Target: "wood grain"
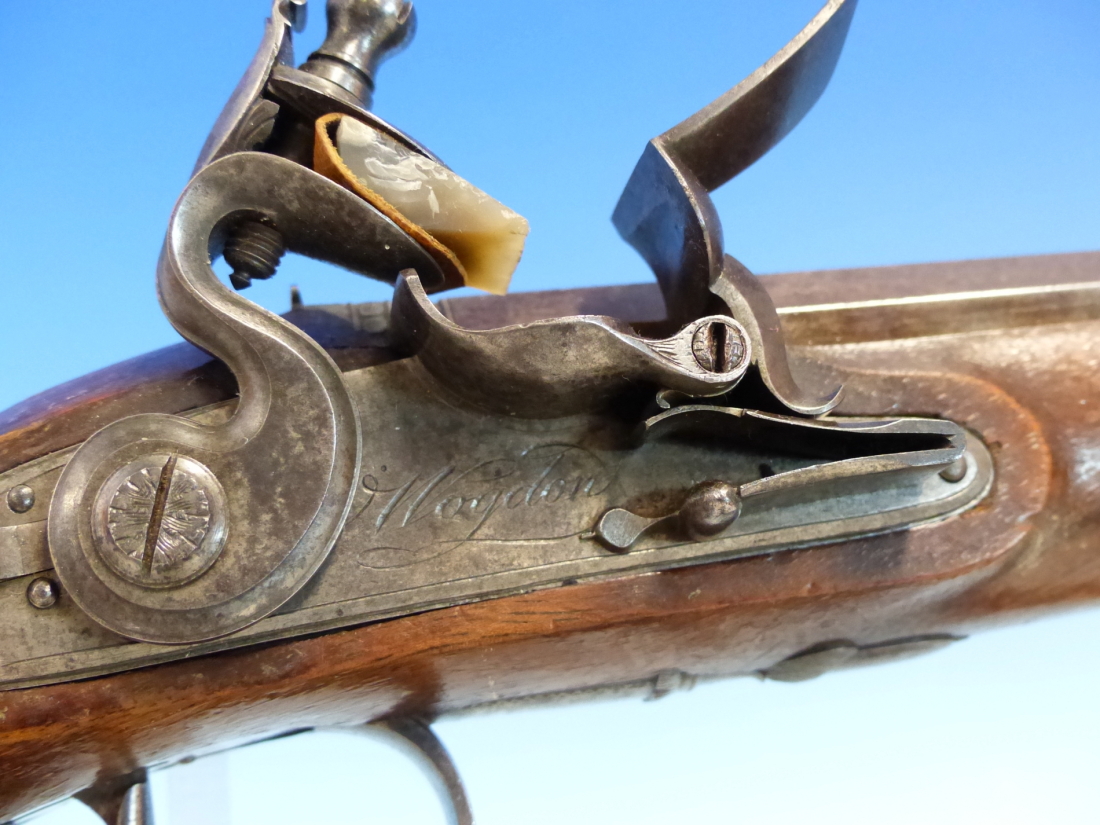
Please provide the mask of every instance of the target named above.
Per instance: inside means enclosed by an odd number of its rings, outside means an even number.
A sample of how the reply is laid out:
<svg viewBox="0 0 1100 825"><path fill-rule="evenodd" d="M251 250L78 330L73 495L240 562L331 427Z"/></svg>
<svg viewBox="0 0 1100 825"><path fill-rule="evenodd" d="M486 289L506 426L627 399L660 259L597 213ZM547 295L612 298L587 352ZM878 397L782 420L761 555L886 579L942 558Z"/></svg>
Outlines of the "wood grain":
<svg viewBox="0 0 1100 825"><path fill-rule="evenodd" d="M962 516L900 533L791 552L568 587L420 614L307 639L234 652L76 683L0 694L0 821L114 776L198 752L301 727L350 724L390 715L439 713L514 698L646 679L670 669L704 677L757 671L822 641L846 639L865 645L934 632L965 635L985 626L1100 599L1100 537L1095 506L1100 488L1100 321L798 349L803 374L824 383L843 375L848 390L842 413L875 415L941 415L967 425L992 449L998 474L989 499ZM47 450L77 436L90 409L102 420L140 390L143 372L132 367L105 390L62 394L36 414L26 407L12 432L0 438L0 464L25 453L17 433L36 432L37 449ZM194 401L196 388L183 388L161 361L159 390L148 404L173 412ZM206 399L231 392L225 382L199 381Z"/></svg>

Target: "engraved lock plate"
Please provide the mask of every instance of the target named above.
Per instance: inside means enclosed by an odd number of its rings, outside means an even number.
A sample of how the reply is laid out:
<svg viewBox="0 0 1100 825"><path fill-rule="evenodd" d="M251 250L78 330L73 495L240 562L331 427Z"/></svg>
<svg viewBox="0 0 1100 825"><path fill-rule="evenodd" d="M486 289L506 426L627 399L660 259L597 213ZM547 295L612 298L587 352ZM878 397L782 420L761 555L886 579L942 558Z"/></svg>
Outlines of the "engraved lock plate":
<svg viewBox="0 0 1100 825"><path fill-rule="evenodd" d="M760 484L761 464L778 475L821 465L820 459L784 455L706 440L694 443L660 438L639 445L631 438L634 426L608 415L582 415L550 420L523 419L471 409L442 393L414 358L344 374L361 419L372 423L362 443L364 459L348 519L327 561L302 593L283 609L233 634L206 642L174 646L130 642L109 633L65 600L54 610L36 611L26 603L27 577L0 582L0 645L7 657L0 668L0 687L11 688L84 677L191 656L576 581L770 553L788 548L902 529L962 512L980 501L992 485L992 457L977 438L965 438L966 474L952 481L940 475L961 448L941 448L938 462L884 485L875 483L758 507L751 495L740 518L723 534L700 542L674 532L647 533L626 552L612 552L593 535L601 515L616 507L667 512L669 495L716 477L743 485ZM224 419L228 406L197 413L196 422ZM937 426L964 432L945 421Z"/></svg>

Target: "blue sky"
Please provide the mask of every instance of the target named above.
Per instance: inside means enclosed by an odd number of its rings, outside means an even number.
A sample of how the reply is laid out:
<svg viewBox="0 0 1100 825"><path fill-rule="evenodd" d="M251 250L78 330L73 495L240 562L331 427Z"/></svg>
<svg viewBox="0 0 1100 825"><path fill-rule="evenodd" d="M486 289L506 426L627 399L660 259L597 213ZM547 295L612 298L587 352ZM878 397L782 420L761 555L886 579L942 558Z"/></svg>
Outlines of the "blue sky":
<svg viewBox="0 0 1100 825"><path fill-rule="evenodd" d="M1100 7L1090 0L1004 0L994 5L948 0L902 3L863 0L832 86L814 111L776 150L717 194L729 250L757 273L1079 250L1100 246L1098 226L1100 59ZM167 217L209 128L256 46L267 11L267 0L192 0L186 4L120 0L107 4L35 0L5 0L0 46L9 70L0 97L10 128L0 131L0 272L5 288L2 334L11 347L33 339L36 359L9 359L0 393L0 408L68 378L176 340L155 304L152 277ZM513 288L522 290L646 280L644 264L615 234L608 217L644 143L736 83L787 41L816 12L818 0L695 0L687 13L653 0L562 5L541 0L420 0L417 41L380 70L375 111L433 147L455 170L529 218L533 230ZM322 266L290 260L278 277L251 290L254 300L284 312L290 283L299 283L308 302L381 299L387 288ZM301 60L321 40L322 5L313 0L313 23L298 46Z"/></svg>
<svg viewBox="0 0 1100 825"><path fill-rule="evenodd" d="M710 686L666 702L446 723L488 822L666 822L679 811L683 821L797 820L821 809L852 812L853 799L874 797L846 822L883 822L891 796L849 778L861 775L905 795L907 772L949 795L890 813L891 821L973 822L981 803L1002 799L999 821L1031 822L1059 794L1059 822L1090 822L1079 745L1100 735L1095 701L1100 665L1080 662L1079 649L1100 644L1100 620L1088 615L979 639L929 660L793 688L742 682ZM1100 5L1093 0L923 0L920 4L861 0L838 71L818 107L774 152L716 194L729 251L759 273L1100 249ZM265 0L113 1L109 4L51 0L2 0L0 109L9 127L0 131L0 340L6 352L0 408L85 372L179 340L156 305L153 274L167 218L206 133L256 47L269 4ZM533 230L513 288L523 290L644 281L650 275L610 225L611 208L646 142L739 81L793 36L817 12L818 0L696 0L683 6L650 0L564 4L540 0L419 0L418 39L379 72L375 111L427 144L461 174L529 218ZM284 312L292 282L311 303L384 299L389 287L296 258L249 297ZM278 759L231 758L233 822L259 822L282 797L246 804L244 795ZM299 60L322 39L323 3L312 0L312 25L300 41ZM799 785L823 801L803 800L781 772L788 760L801 771ZM355 765L360 751L328 743L333 765ZM384 754L369 752L362 773L387 777ZM1032 739L1005 737L1003 718L1019 718ZM311 745L280 759L313 764ZM350 788L357 812L372 804ZM798 752L783 755L777 736Z"/></svg>

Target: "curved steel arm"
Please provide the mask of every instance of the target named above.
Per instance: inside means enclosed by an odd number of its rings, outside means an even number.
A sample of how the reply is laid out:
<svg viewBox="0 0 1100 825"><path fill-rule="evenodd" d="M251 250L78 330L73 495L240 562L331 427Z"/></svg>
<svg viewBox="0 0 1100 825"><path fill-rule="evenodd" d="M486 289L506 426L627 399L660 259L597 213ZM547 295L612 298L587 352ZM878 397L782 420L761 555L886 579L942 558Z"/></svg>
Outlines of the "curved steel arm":
<svg viewBox="0 0 1100 825"><path fill-rule="evenodd" d="M708 193L745 169L778 143L801 120L822 94L836 66L857 0L830 0L814 20L776 55L735 88L677 126L652 140L644 151L614 211L613 222L624 239L640 253L654 271L662 290L671 320L681 324L723 308L747 328L769 328L775 313L771 300L749 271L724 255L721 223ZM839 390L817 398L800 389L790 372L781 334L776 323L774 332L755 336L755 363L766 388L789 410L806 415L821 415L839 403Z"/></svg>
<svg viewBox="0 0 1100 825"><path fill-rule="evenodd" d="M681 166L689 170L707 191L713 191L739 174L767 153L795 128L823 94L839 60L856 6L856 0L830 0L809 24L777 53L738 85L657 139Z"/></svg>
<svg viewBox="0 0 1100 825"><path fill-rule="evenodd" d="M230 290L220 282L209 264L227 230L241 215L275 225L292 250L391 281L402 267L414 266L435 283L442 277L432 260L414 241L362 199L298 164L270 155L239 152L208 165L186 188L171 219L158 270L158 291L166 316L184 337L226 362L239 381L240 399L235 411L223 424L205 425L171 415L142 415L120 420L97 433L78 450L61 477L49 514L49 544L56 570L73 601L101 624L129 638L162 643L197 642L230 633L269 615L304 585L325 559L346 518L361 457L358 416L338 368L320 346L295 327ZM145 572L103 539L137 527L145 538ZM166 570L209 551L213 565L171 580L155 575L163 555ZM192 506L174 500L175 471L185 465L197 469L190 477ZM157 497L141 511L141 472L127 474L129 467L150 465ZM162 545L160 532L175 527L188 542ZM222 547L211 547L216 519L226 524ZM148 515L148 524L126 524L133 513Z"/></svg>
<svg viewBox="0 0 1100 825"><path fill-rule="evenodd" d="M820 416L832 410L841 400L842 388L838 387L821 396L812 396L801 389L793 377L788 361L786 345L778 313L764 285L743 264L726 254L718 277L711 283L710 292L745 329L755 355L753 366L755 374L767 389L787 410L801 415Z"/></svg>

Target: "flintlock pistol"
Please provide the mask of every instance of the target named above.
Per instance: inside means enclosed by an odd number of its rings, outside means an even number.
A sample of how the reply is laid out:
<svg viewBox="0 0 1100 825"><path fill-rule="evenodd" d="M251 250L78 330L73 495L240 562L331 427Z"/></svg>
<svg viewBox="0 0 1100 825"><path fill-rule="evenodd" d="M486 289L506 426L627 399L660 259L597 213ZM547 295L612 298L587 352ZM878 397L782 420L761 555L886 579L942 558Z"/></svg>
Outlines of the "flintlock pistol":
<svg viewBox="0 0 1100 825"><path fill-rule="evenodd" d="M7 822L74 795L111 823L151 822L146 773L210 751L320 726L372 725L415 747L438 779L454 822L473 821L456 771L428 723L447 712L611 691L657 696L704 679L751 674L787 681L938 649L984 626L1097 598L1100 580L1090 508L1097 474L1081 471L1100 445L1096 282L1060 259L1034 261L1015 276L991 263L770 279L770 290L727 251L710 193L758 160L795 127L824 91L841 52L857 0L833 0L785 47L735 88L647 144L612 216L616 229L653 269L656 285L433 301L428 296L467 284L502 293L522 251L527 222L446 167L430 150L369 110L378 65L412 38L416 18L408 0L328 0L328 38L298 67L291 42L305 20L305 0L275 0L260 47L212 131L170 219L155 279L164 314L189 343L133 360L35 397L0 416L0 817ZM394 285L391 302L350 306L300 306L280 318L245 298L252 280L273 277L288 249ZM973 276L974 291L950 293L958 275ZM211 267L219 256L233 269L225 285Z"/></svg>

